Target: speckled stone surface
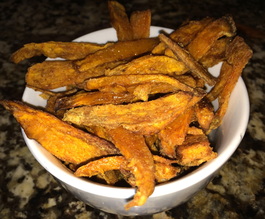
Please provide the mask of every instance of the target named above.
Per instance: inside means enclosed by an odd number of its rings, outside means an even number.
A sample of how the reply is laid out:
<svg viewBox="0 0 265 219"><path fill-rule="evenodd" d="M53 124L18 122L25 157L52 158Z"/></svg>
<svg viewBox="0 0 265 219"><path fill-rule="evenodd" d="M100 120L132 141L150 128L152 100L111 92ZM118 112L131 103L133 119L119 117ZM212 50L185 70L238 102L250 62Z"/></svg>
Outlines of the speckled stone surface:
<svg viewBox="0 0 265 219"><path fill-rule="evenodd" d="M208 0L197 1L193 0L182 1L178 0L144 0L126 1L121 1L129 11L151 8L152 14L152 25L176 28L184 21L190 19L198 19L208 16L219 17L226 14L231 14L238 25L238 34L243 36L254 52L253 58L243 72L243 78L248 88L251 105L251 113L248 128L245 136L238 149L209 185L186 203L168 211L154 215L135 218L154 219L163 218L167 219L216 218L265 218L265 106L264 102L265 98L265 1L261 0L224 0L220 1ZM100 0L94 1L76 0L31 1L15 0L1 0L0 6L0 99L20 100L25 86L24 78L27 68L35 62L42 61L43 57L35 58L17 65L9 61L10 54L28 42L59 41L70 41L84 34L110 26L106 1ZM91 219L102 218L106 219L121 218L92 208L77 200L60 187L54 179L38 164L29 151L22 137L19 125L7 111L0 107L0 218L4 219L21 218L39 218L58 219L62 218Z"/></svg>

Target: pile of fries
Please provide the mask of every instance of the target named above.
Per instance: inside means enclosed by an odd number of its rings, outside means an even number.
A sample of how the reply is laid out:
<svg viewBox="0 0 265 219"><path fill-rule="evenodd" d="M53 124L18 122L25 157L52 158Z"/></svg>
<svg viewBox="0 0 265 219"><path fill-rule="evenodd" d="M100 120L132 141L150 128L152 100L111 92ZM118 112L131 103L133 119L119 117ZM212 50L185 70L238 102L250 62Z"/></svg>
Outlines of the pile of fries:
<svg viewBox="0 0 265 219"><path fill-rule="evenodd" d="M166 182L178 176L189 169L215 158L217 154L210 144L208 135L213 130L219 127L226 112L231 92L253 53L241 37L237 36L235 23L229 15L218 19L208 18L186 22L169 35L161 33L158 37L150 38L151 10L137 11L128 16L123 5L115 1L109 1L108 6L112 25L116 30L118 41L101 44L86 42L48 42L27 44L12 55L12 61L18 63L33 56L42 55L51 58L63 58L46 61L32 65L26 74L26 86L42 92L42 97L47 99L47 105L43 110L19 101L2 100L0 103L11 112L23 128L28 138L34 139L71 169L77 177L93 177L112 185L124 180L137 191L134 196L126 205L125 209L143 205L152 193L156 184ZM208 72L208 68L223 61L219 77L214 77ZM218 100L218 109L214 110L212 102ZM66 87L64 91L56 92L52 89ZM211 87L210 91L205 90L207 86Z"/></svg>

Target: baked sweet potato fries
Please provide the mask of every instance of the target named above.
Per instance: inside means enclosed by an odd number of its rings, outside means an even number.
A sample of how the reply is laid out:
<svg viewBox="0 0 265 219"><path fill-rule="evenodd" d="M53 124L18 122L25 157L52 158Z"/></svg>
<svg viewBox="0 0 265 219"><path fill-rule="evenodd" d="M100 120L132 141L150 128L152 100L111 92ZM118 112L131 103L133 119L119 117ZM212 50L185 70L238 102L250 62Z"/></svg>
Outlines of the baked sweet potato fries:
<svg viewBox="0 0 265 219"><path fill-rule="evenodd" d="M11 60L16 63L34 56L43 55L50 58L63 58L35 64L29 67L26 77L27 86L41 92L43 98L47 98L47 105L42 110L21 101L2 100L0 103L11 112L23 128L28 138L34 139L71 169L77 177L89 177L114 185L122 181L136 188L136 193L126 205L126 209L144 204L153 191L156 184L166 182L177 177L191 167L197 166L218 156L211 145L208 135L221 124L228 106L230 95L245 66L252 55L252 51L240 36L236 36L236 27L232 17L226 16L216 19L210 18L186 22L169 34L161 34L157 37L150 38L151 15L150 10L133 12L129 17L124 6L115 1L108 1L108 7L112 25L116 30L118 41L104 44L85 42L48 42L27 44L12 55ZM223 62L219 76L215 77L208 72L208 68L220 62ZM215 99L219 104L217 111L212 104ZM52 89L65 87L64 91L56 92Z"/></svg>

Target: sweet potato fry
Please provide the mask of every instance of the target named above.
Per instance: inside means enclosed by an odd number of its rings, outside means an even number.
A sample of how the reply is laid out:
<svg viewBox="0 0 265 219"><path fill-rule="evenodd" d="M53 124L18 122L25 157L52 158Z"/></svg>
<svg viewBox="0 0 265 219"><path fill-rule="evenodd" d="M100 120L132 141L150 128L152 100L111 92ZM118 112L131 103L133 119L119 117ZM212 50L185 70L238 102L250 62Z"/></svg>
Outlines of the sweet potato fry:
<svg viewBox="0 0 265 219"><path fill-rule="evenodd" d="M124 181L128 181L131 186L136 187L134 175L130 175L130 180L128 180L128 177L130 169L128 165L128 162L124 156L108 156L110 157L105 157L97 159L79 167L74 174L78 177L91 177L97 175L103 176L104 181L111 180L111 183L107 182L109 184L115 184L118 180L114 174L114 179L109 179L109 176L105 177L105 174L111 171L116 170L120 170L122 174L125 173L123 177ZM160 183L165 182L177 176L181 172L181 168L173 166L172 164L177 162L175 160L171 160L155 155L153 155L154 164L155 168L154 174L156 183Z"/></svg>
<svg viewBox="0 0 265 219"><path fill-rule="evenodd" d="M23 128L28 138L36 140L38 142L46 149L55 156L63 161L65 161L74 164L79 164L83 163L100 156L111 154L119 154L119 150L110 143L104 140L80 130L64 122L52 115L43 111L36 109L32 108L27 105L17 101L9 101L5 100L0 102L6 109L10 111Z"/></svg>
<svg viewBox="0 0 265 219"><path fill-rule="evenodd" d="M108 157L104 157L90 162L86 164L79 167L74 173L76 176L81 177L85 176L86 177L91 177L95 175L102 174L103 174L108 171L112 170L129 169L127 166L127 162L124 156L110 156Z"/></svg>
<svg viewBox="0 0 265 219"><path fill-rule="evenodd" d="M206 135L190 135L188 136L187 136L184 143L176 148L176 155L177 157L176 162L181 165L186 166L197 166L207 161L214 159L217 155L217 153L213 151L212 147L210 147L210 143Z"/></svg>
<svg viewBox="0 0 265 219"><path fill-rule="evenodd" d="M133 34L133 39L137 39L148 38L150 34L151 16L151 10L146 10L142 11L133 11L130 17L130 23L132 28Z"/></svg>
<svg viewBox="0 0 265 219"><path fill-rule="evenodd" d="M65 111L64 110L56 110L56 101L61 97L62 97L66 96L71 95L77 92L77 89L70 89L72 90L68 90L59 92L55 92L47 90L43 90L42 96L48 96L47 101L47 105L46 103L45 109L46 111L57 116L58 118L62 118L63 115Z"/></svg>
<svg viewBox="0 0 265 219"><path fill-rule="evenodd" d="M229 37L224 37L226 38L222 38L216 41L215 42L211 48L208 51L199 61L203 66L208 68L213 66L225 60L225 53L228 46L232 39Z"/></svg>
<svg viewBox="0 0 265 219"><path fill-rule="evenodd" d="M190 53L173 41L169 38L164 35L165 34L160 34L159 37L161 40L163 42L169 47L180 60L184 62L184 63L191 71L191 72L199 78L202 78L205 82L211 86L215 84L216 79L201 65L190 55Z"/></svg>
<svg viewBox="0 0 265 219"><path fill-rule="evenodd" d="M194 113L194 109L195 108L191 107L190 108L185 110L182 114L177 117L168 125L158 133L158 137L160 140L160 151L163 155L168 157L173 158L176 156L175 149L177 145L181 145L184 141L190 124L193 118Z"/></svg>
<svg viewBox="0 0 265 219"><path fill-rule="evenodd" d="M168 95L151 101L145 102L140 102L124 105L114 105L110 104L88 107L90 106L85 106L68 110L64 115L63 120L73 123L77 125L86 126L100 125L107 128L113 128L121 126L129 130L139 133L143 134L148 135L156 133L162 129L172 121L188 107L193 105L203 97L203 95L196 96L188 92L179 91L175 94Z"/></svg>
<svg viewBox="0 0 265 219"><path fill-rule="evenodd" d="M79 87L88 91L97 89L100 90L103 88L113 85L117 85L125 87L128 87L133 85L137 85L145 83L156 84L167 84L173 86L176 92L177 90L190 91L190 92L194 91L194 89L185 84L180 82L172 77L160 74L151 74L141 75L137 74L135 75L115 75L106 77L102 77L90 79L85 81L83 84L79 85Z"/></svg>
<svg viewBox="0 0 265 219"><path fill-rule="evenodd" d="M213 120L214 116L214 108L212 104L207 98L203 98L202 100L195 105L195 113L196 119L200 127L206 133L208 133L208 131Z"/></svg>
<svg viewBox="0 0 265 219"><path fill-rule="evenodd" d="M126 59L121 61L117 61L105 63L92 68L88 70L83 72L79 72L79 73L73 82L77 85L82 83L86 80L92 78L103 76L105 76L106 72L107 71L112 69L120 65L127 63Z"/></svg>
<svg viewBox="0 0 265 219"><path fill-rule="evenodd" d="M227 110L230 96L242 72L249 60L252 56L253 52L245 42L243 38L237 36L231 43L227 50L226 56L227 58L225 62L223 63L220 74L217 84L213 88L207 96L211 101L218 96L218 101L219 105L218 109L210 126L210 130L216 129L222 122L224 116Z"/></svg>
<svg viewBox="0 0 265 219"><path fill-rule="evenodd" d="M31 57L43 55L50 58L62 58L68 60L74 60L81 59L85 58L88 54L93 53L101 49L103 49L113 44L111 43L104 44L100 44L85 42L62 42L48 41L50 42L37 43L33 43L25 44L23 47L12 54L11 59L14 63L18 63L26 59L33 58Z"/></svg>
<svg viewBox="0 0 265 219"><path fill-rule="evenodd" d="M180 75L184 73L186 69L186 67L183 62L181 62L173 58L166 56L145 55L147 56L142 56L133 60L129 62L118 66L112 69L106 71L105 74L109 76L113 75L136 74L155 74L176 75Z"/></svg>
<svg viewBox="0 0 265 219"><path fill-rule="evenodd" d="M190 135L201 135L205 134L203 130L200 128L194 126L190 126L188 129L187 134Z"/></svg>
<svg viewBox="0 0 265 219"><path fill-rule="evenodd" d="M214 19L210 18L206 17L208 18L201 19L203 20L193 21L193 20L186 23L183 23L180 27L175 30L170 34L170 38L174 41L180 44L184 47L188 45L195 37L199 31L200 31ZM153 54L163 54L166 48L166 45L162 42L158 44L152 51Z"/></svg>
<svg viewBox="0 0 265 219"><path fill-rule="evenodd" d="M187 47L187 49L193 57L197 61L203 57L218 39L225 36L230 37L234 36L236 32L236 27L232 17L228 16L225 16L218 19L214 20L209 24L201 31L197 34L195 38L191 41Z"/></svg>
<svg viewBox="0 0 265 219"><path fill-rule="evenodd" d="M143 54L150 52L159 42L158 38L146 38L144 39L135 40L129 41L122 41L116 42L112 45L106 48L107 49L100 50L94 53L79 61L76 61L76 64L80 72L82 72L87 71L87 70L102 64L109 62L117 61L127 59Z"/></svg>
<svg viewBox="0 0 265 219"><path fill-rule="evenodd" d="M110 16L110 20L111 24L116 31L117 37L119 41L133 40L134 38L133 30L129 19L124 6L118 2L116 1L108 1L108 8Z"/></svg>
<svg viewBox="0 0 265 219"><path fill-rule="evenodd" d="M128 163L128 166L135 177L135 181L137 189L136 193L134 196L133 200L126 204L125 209L129 209L134 206L140 206L144 204L149 196L151 195L154 189L155 183L155 179L154 170L155 170L153 157L148 147L145 142L143 135L136 134L121 127L117 127L117 128L109 130L109 133L115 146L120 150L122 154L126 159Z"/></svg>
<svg viewBox="0 0 265 219"><path fill-rule="evenodd" d="M72 61L43 61L45 62L35 64L29 68L27 73L26 76L26 82L28 86L35 87L41 89L48 90L66 86L73 86L75 81L75 79L78 75L78 70L77 72L73 66L73 65Z"/></svg>
<svg viewBox="0 0 265 219"><path fill-rule="evenodd" d="M119 104L131 102L132 102L138 99L132 94L127 92L119 93L106 92L102 92L98 91L100 92L80 92L74 95L61 97L62 98L57 98L55 106L55 111L62 109L68 109L81 106L89 106L105 104Z"/></svg>

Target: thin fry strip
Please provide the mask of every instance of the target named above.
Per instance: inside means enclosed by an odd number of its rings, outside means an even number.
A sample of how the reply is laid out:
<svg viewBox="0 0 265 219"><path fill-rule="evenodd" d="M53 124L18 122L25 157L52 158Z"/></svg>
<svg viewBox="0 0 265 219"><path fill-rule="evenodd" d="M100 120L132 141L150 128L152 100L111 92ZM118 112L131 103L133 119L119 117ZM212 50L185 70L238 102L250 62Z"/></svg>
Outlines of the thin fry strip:
<svg viewBox="0 0 265 219"><path fill-rule="evenodd" d="M181 62L173 58L166 56L165 56L146 55L135 59L127 63L118 66L112 69L106 71L105 74L109 76L113 75L142 74L162 74L160 73L167 75L180 75L184 73L185 73L186 67L183 62Z"/></svg>
<svg viewBox="0 0 265 219"><path fill-rule="evenodd" d="M29 68L26 74L26 82L28 86L35 87L41 89L48 90L57 88L61 87L74 85L75 78L78 76L78 73L73 66L73 65L72 61L43 61L45 62L35 64Z"/></svg>
<svg viewBox="0 0 265 219"><path fill-rule="evenodd" d="M194 59L190 53L173 41L169 38L164 35L165 34L160 34L159 37L163 43L164 42L174 53L192 72L194 74L198 77L203 79L205 82L211 86L215 84L216 80L207 70Z"/></svg>
<svg viewBox="0 0 265 219"><path fill-rule="evenodd" d="M181 165L184 166L197 166L205 162L213 159L216 158L217 154L210 145L208 138L205 134L201 135L188 135L185 140L183 144L176 147L176 156L177 154L176 162Z"/></svg>
<svg viewBox="0 0 265 219"><path fill-rule="evenodd" d="M226 38L222 38L216 41L215 42L211 48L208 51L199 61L203 66L208 68L213 66L225 60L225 56L226 50L232 40L232 38L228 37L224 37Z"/></svg>
<svg viewBox="0 0 265 219"><path fill-rule="evenodd" d="M135 40L129 41L121 41L117 42L110 46L105 49L101 50L89 55L85 58L79 61L76 61L77 68L78 68L80 72L83 72L88 70L99 65L109 62L117 61L127 59L143 54L150 52L159 42L158 38L146 38L144 39Z"/></svg>
<svg viewBox="0 0 265 219"><path fill-rule="evenodd" d="M110 157L106 157L98 159L99 160L92 161L80 167L74 172L75 176L79 177L83 177L83 176L87 177L91 177L99 174L103 174L106 172L111 170L128 169L127 166L127 162L124 156L110 156Z"/></svg>
<svg viewBox="0 0 265 219"><path fill-rule="evenodd" d="M237 36L232 42L227 52L227 60L223 64L221 70L221 74L219 80L217 84L209 94L210 101L214 96L215 98L215 93L219 93L218 98L219 107L210 126L210 130L216 129L222 122L224 116L227 110L230 97L232 92L242 72L249 60L252 56L253 52L245 42L243 38Z"/></svg>
<svg viewBox="0 0 265 219"><path fill-rule="evenodd" d="M86 164L81 166L74 172L75 176L80 177L91 177L97 175L103 176L104 180L108 180L108 178L104 177L106 173L107 172L115 170L120 170L122 174L126 172L131 170L128 166L128 162L124 156L110 156L108 157L100 158L96 160L90 162ZM171 160L155 155L153 155L155 170L154 174L156 183L161 183L169 180L177 176L178 173L180 173L181 169L180 167L176 167L172 166L172 164L177 162L175 160ZM135 179L133 179L133 183L132 184L132 180L127 181L133 186L135 186ZM124 178L127 182L126 176L125 175ZM116 182L118 181L114 181L114 183Z"/></svg>
<svg viewBox="0 0 265 219"><path fill-rule="evenodd" d="M200 32L197 35L187 47L187 49L194 58L196 60L197 60L201 59L203 55L205 55L215 42L215 41L224 36L231 37L235 35L236 31L236 27L232 17L228 16L225 16L220 18L213 21L209 24Z"/></svg>
<svg viewBox="0 0 265 219"><path fill-rule="evenodd" d="M79 87L89 91L90 90L101 89L107 86L116 85L127 87L129 86L141 84L146 83L154 83L167 84L172 86L176 88L176 90L189 91L191 92L195 90L194 89L183 83L171 77L165 75L159 74L151 74L143 75L138 74L134 75L116 75L104 77L96 78L94 78L87 80L82 84Z"/></svg>
<svg viewBox="0 0 265 219"><path fill-rule="evenodd" d="M144 204L149 196L152 194L155 186L155 179L154 170L155 172L154 161L152 155L148 147L145 142L144 136L128 131L121 127L117 127L119 128L109 130L109 133L115 145L121 152L129 163L128 166L132 172L135 178L135 182L136 184L137 190L134 196L133 200L126 204L125 209L129 209L135 206L140 206Z"/></svg>
<svg viewBox="0 0 265 219"><path fill-rule="evenodd" d="M143 11L135 11L131 14L130 19L130 23L132 28L133 34L133 39L135 39L148 38L150 34L151 16L151 10L145 10Z"/></svg>
<svg viewBox="0 0 265 219"><path fill-rule="evenodd" d="M129 130L147 135L156 133L162 129L172 121L175 117L183 112L186 108L195 104L204 96L202 95L196 96L186 92L179 91L178 93L159 98L158 99L146 102L140 102L124 105L115 105L109 104L97 106L85 106L72 109L68 110L64 115L63 120L79 125L87 126L100 125L107 128L113 128L121 126ZM159 117L156 115L160 115Z"/></svg>
<svg viewBox="0 0 265 219"><path fill-rule="evenodd" d="M66 109L68 109L81 106L89 106L105 104L121 104L127 102L132 102L136 99L135 95L125 92L121 93L103 92L82 92L71 96L67 96L60 98L56 99L55 110Z"/></svg>
<svg viewBox="0 0 265 219"><path fill-rule="evenodd" d="M198 21L190 21L187 23L181 25L180 27L175 30L170 34L170 38L174 41L180 44L184 47L190 43L195 37L199 31L200 31L214 19L210 18L208 18L208 17ZM162 42L158 44L152 51L153 54L163 54L166 48L166 45Z"/></svg>
<svg viewBox="0 0 265 219"><path fill-rule="evenodd" d="M119 41L133 40L134 38L133 30L129 19L126 12L125 8L123 5L116 1L108 1L108 9L109 11L111 24L116 31L117 37Z"/></svg>
<svg viewBox="0 0 265 219"><path fill-rule="evenodd" d="M104 44L100 44L85 42L62 42L48 41L50 42L37 43L33 43L25 44L23 47L12 54L11 59L14 63L18 63L26 59L33 58L31 57L43 55L50 58L62 58L68 60L74 60L81 59L85 58L88 54L93 53L101 49L103 49L113 44L111 43Z"/></svg>
<svg viewBox="0 0 265 219"><path fill-rule="evenodd" d="M171 158L173 158L176 156L175 149L177 145L181 145L184 141L187 134L188 129L193 117L194 113L194 109L195 108L191 107L190 108L183 112L182 114L175 118L176 119L158 133L158 136L160 140L160 150L162 154Z"/></svg>
<svg viewBox="0 0 265 219"><path fill-rule="evenodd" d="M74 164L79 164L90 160L97 157L110 154L116 154L120 152L110 143L104 140L85 132L70 125L52 115L43 111L32 108L20 102L16 101L6 101L8 100L0 102L6 109L10 111L23 128L28 138L36 140L38 142L46 149L55 156L60 159L67 162Z"/></svg>

